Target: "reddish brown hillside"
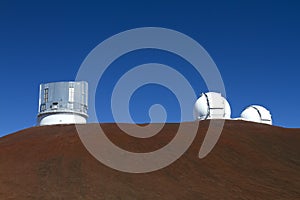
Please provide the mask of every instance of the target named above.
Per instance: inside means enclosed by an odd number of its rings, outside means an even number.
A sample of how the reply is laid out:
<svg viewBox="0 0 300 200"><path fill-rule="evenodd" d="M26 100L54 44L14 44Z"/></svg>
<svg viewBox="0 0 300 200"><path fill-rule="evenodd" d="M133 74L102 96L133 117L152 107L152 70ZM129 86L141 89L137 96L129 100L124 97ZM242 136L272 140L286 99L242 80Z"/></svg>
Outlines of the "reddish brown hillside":
<svg viewBox="0 0 300 200"><path fill-rule="evenodd" d="M7 136L0 138L0 199L17 199L21 200L32 199L82 199L86 200L105 199L221 199L289 199L294 200L300 198L300 129L287 129L271 126L239 121L227 121L219 141L211 153L205 159L199 159L198 154L209 121L204 121L200 123L197 136L188 151L178 160L171 165L158 171L144 174L133 174L116 171L100 163L91 156L82 144L78 136L74 125L60 125L29 128ZM178 124L167 124L160 134L148 139L136 139L122 133L115 124L102 124L109 137L113 142L125 149L139 152L158 149L166 144L174 137ZM92 133L95 128L96 124L88 124L83 126L87 133Z"/></svg>

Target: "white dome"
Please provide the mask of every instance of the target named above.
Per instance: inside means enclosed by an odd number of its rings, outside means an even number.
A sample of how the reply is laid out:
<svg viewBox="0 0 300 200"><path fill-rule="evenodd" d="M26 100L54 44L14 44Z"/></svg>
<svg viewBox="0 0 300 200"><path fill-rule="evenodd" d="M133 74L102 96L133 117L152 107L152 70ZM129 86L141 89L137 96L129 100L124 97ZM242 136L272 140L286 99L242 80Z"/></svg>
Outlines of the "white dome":
<svg viewBox="0 0 300 200"><path fill-rule="evenodd" d="M252 105L248 107L241 113L241 118L246 120L254 122L267 124L272 125L272 118L270 112L265 108L261 106L257 105Z"/></svg>
<svg viewBox="0 0 300 200"><path fill-rule="evenodd" d="M200 97L196 102L194 108L194 116L195 120L216 119L230 119L231 113L231 109L229 104L227 100L223 97L222 97L220 93L210 92L206 93L202 93Z"/></svg>

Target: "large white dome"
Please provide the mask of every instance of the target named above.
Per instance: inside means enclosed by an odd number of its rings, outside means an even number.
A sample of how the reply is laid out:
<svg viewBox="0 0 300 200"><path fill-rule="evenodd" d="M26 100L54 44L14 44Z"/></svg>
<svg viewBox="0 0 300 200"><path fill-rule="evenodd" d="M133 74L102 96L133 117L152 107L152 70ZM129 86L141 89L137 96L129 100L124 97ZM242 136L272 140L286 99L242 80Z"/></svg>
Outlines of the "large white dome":
<svg viewBox="0 0 300 200"><path fill-rule="evenodd" d="M265 108L261 106L257 105L252 105L248 107L241 113L241 118L246 120L254 122L267 124L272 125L272 118L270 112Z"/></svg>
<svg viewBox="0 0 300 200"><path fill-rule="evenodd" d="M202 93L200 97L196 102L194 108L194 116L195 120L216 119L230 119L231 113L231 109L229 104L227 100L223 97L222 97L220 93L213 92L209 92L207 93Z"/></svg>

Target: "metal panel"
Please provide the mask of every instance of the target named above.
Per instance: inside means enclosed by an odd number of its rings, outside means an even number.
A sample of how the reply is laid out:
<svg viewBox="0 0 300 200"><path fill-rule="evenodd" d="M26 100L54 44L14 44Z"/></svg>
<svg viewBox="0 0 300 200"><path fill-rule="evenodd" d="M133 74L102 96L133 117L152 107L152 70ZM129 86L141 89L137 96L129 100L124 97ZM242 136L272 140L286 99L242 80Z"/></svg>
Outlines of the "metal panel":
<svg viewBox="0 0 300 200"><path fill-rule="evenodd" d="M88 84L84 80L79 82L58 82L42 84L40 86L39 109L39 115L46 113L56 112L72 112L77 113L83 115L87 117L88 99Z"/></svg>
<svg viewBox="0 0 300 200"><path fill-rule="evenodd" d="M224 99L221 95L220 93L209 93L208 98L208 99L210 106L211 109L224 109L225 105L224 103Z"/></svg>

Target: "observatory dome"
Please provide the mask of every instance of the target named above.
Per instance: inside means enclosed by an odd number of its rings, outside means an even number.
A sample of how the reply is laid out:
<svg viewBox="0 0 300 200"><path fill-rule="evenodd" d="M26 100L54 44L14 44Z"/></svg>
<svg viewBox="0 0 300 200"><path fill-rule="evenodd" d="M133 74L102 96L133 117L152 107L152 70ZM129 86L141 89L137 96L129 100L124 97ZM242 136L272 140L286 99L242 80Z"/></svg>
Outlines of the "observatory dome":
<svg viewBox="0 0 300 200"><path fill-rule="evenodd" d="M229 119L231 115L231 110L230 106L228 102L220 93L213 92L209 92L207 93L202 93L200 97L196 102L194 106L194 117L196 120L215 119Z"/></svg>
<svg viewBox="0 0 300 200"><path fill-rule="evenodd" d="M241 113L241 118L245 120L254 122L267 124L272 125L272 118L270 113L267 109L262 106L256 105L252 105L248 107Z"/></svg>
<svg viewBox="0 0 300 200"><path fill-rule="evenodd" d="M84 81L78 82L57 82L42 84L40 86L39 104L38 119L38 125L66 124L86 123L87 118L88 92L88 83Z"/></svg>

